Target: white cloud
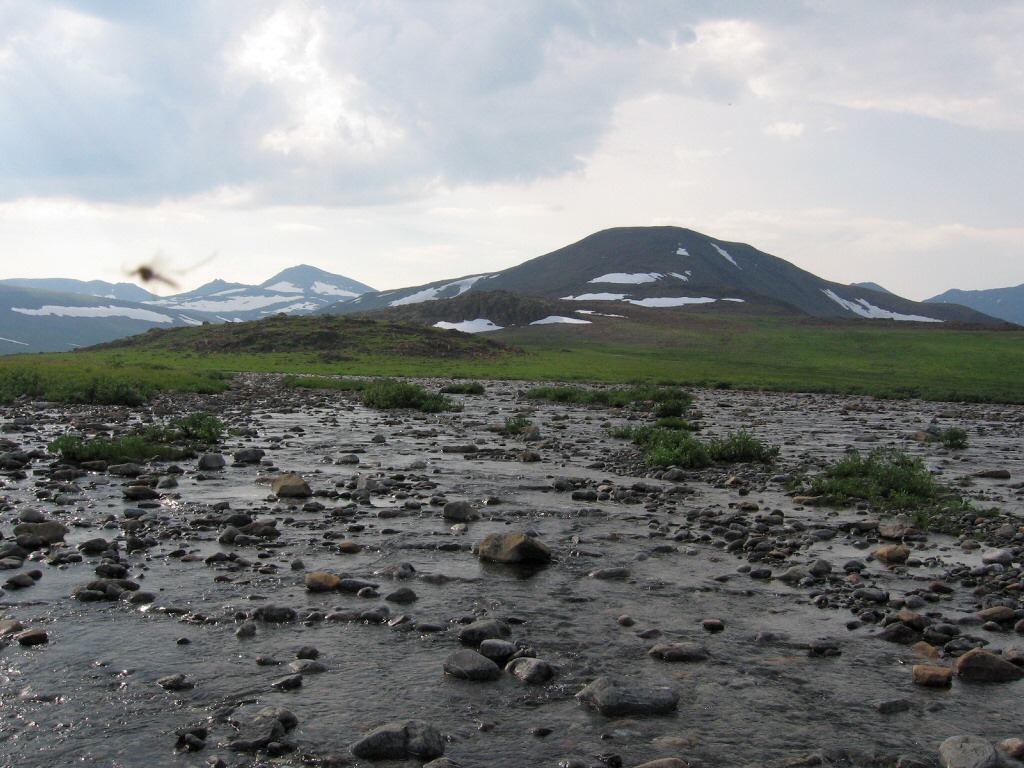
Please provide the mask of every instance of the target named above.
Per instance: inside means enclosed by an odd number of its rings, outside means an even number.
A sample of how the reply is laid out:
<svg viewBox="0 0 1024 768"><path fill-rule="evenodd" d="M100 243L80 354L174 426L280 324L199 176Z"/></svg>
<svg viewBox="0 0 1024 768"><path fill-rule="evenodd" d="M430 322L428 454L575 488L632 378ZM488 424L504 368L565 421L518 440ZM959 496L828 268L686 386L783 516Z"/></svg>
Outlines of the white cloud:
<svg viewBox="0 0 1024 768"><path fill-rule="evenodd" d="M765 133L772 136L785 140L798 138L804 134L805 126L803 123L789 122L778 122L765 127Z"/></svg>

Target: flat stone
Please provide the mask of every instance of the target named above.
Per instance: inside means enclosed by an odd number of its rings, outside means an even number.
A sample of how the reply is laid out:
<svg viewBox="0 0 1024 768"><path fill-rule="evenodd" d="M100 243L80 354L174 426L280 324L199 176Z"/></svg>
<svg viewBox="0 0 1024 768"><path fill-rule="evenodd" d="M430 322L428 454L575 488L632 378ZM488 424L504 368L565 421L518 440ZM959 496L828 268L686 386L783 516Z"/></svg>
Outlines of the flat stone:
<svg viewBox="0 0 1024 768"><path fill-rule="evenodd" d="M576 696L579 701L598 710L602 714L609 717L663 715L675 711L678 705L679 695L677 691L668 687L653 687L617 678L607 676L598 678L583 688Z"/></svg>
<svg viewBox="0 0 1024 768"><path fill-rule="evenodd" d="M550 548L541 540L523 533L490 534L479 545L479 559L501 563L547 563L551 561L552 555Z"/></svg>
<svg viewBox="0 0 1024 768"><path fill-rule="evenodd" d="M923 664L913 665L912 672L912 682L916 685L924 687L948 688L952 685L953 670L947 668L934 665Z"/></svg>
<svg viewBox="0 0 1024 768"><path fill-rule="evenodd" d="M478 682L496 680L501 677L501 668L492 660L470 649L462 649L449 654L444 663L444 672L456 678Z"/></svg>
<svg viewBox="0 0 1024 768"><path fill-rule="evenodd" d="M969 735L962 735L948 738L942 742L939 748L940 763L945 768L996 768L999 764L999 757L991 743L981 737Z"/></svg>
<svg viewBox="0 0 1024 768"><path fill-rule="evenodd" d="M707 660L710 654L701 644L693 642L676 642L672 643L664 643L656 645L649 650L648 654L653 657L668 662L697 662Z"/></svg>

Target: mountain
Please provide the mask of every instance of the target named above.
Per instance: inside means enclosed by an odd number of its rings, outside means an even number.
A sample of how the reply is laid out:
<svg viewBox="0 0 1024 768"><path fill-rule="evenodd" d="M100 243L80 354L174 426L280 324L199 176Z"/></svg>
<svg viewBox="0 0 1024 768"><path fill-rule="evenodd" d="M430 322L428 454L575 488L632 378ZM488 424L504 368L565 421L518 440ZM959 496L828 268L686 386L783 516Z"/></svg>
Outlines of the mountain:
<svg viewBox="0 0 1024 768"><path fill-rule="evenodd" d="M193 291L162 298L132 284L62 279L16 279L0 281L0 354L70 350L145 332L150 329L257 319L278 313L308 314L324 306L353 298L372 289L362 283L309 266L303 265L284 270L259 286L215 280Z"/></svg>
<svg viewBox="0 0 1024 768"><path fill-rule="evenodd" d="M674 227L610 228L580 241L501 272L468 276L394 291L368 293L324 311L335 313L388 309L494 291L553 300L594 312L596 306L613 313L630 306L665 308L749 304L819 318L860 318L924 322L994 323L994 318L963 306L918 303L881 290L829 282L790 263L742 243L719 240L688 229ZM445 326L477 320L500 324L488 317L452 317L444 319ZM482 321L474 327L480 331L487 326Z"/></svg>
<svg viewBox="0 0 1024 768"><path fill-rule="evenodd" d="M154 327L170 327L202 324L213 319L201 313L162 310L146 304L77 293L57 292L0 284L0 354L65 351L144 332Z"/></svg>
<svg viewBox="0 0 1024 768"><path fill-rule="evenodd" d="M329 305L350 300L373 289L357 281L306 265L301 265L284 270L258 286L252 286L215 280L193 291L172 296L157 298L148 303L169 309L201 312L211 314L221 321L240 321L256 319L277 313L307 314Z"/></svg>
<svg viewBox="0 0 1024 768"><path fill-rule="evenodd" d="M1024 325L1024 284L1013 287L969 291L952 289L929 299L925 299L926 303L953 303L963 305L1013 323Z"/></svg>
<svg viewBox="0 0 1024 768"><path fill-rule="evenodd" d="M156 299L156 295L132 283L111 283L99 280L85 281L63 278L14 278L0 280L0 284L52 292L71 293L136 302L144 302Z"/></svg>
<svg viewBox="0 0 1024 768"><path fill-rule="evenodd" d="M859 282L851 284L852 287L866 288L872 290L883 293L892 293L878 283L870 282Z"/></svg>

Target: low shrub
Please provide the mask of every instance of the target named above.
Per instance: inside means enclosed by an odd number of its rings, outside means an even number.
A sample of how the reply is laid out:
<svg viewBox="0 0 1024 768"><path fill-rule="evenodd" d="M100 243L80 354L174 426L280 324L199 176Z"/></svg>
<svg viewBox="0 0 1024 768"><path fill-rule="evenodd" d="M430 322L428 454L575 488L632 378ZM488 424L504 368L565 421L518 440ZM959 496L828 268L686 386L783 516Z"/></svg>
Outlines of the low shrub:
<svg viewBox="0 0 1024 768"><path fill-rule="evenodd" d="M746 462L773 463L779 452L778 446L768 446L744 431L729 434L724 438L714 438L706 442L697 439L689 431L652 426L620 427L612 430L612 436L629 438L643 450L645 463L651 466L675 466L683 468L702 468L717 463L737 463Z"/></svg>
<svg viewBox="0 0 1024 768"><path fill-rule="evenodd" d="M531 389L526 394L527 398L543 400L556 403L613 407L635 406L642 403L667 404L665 412L658 415L681 415L692 403L692 396L680 387L644 386L636 386L627 388L593 389L575 386L543 386Z"/></svg>
<svg viewBox="0 0 1024 768"><path fill-rule="evenodd" d="M883 509L912 509L936 504L941 489L920 458L912 458L898 448L879 447L865 457L854 450L812 479L808 488L808 494L824 497L826 503L839 506L846 505L852 501L863 500Z"/></svg>
<svg viewBox="0 0 1024 768"><path fill-rule="evenodd" d="M381 409L411 409L426 413L434 413L459 410L459 406L443 395L429 392L419 385L388 379L371 381L362 392L364 406Z"/></svg>
<svg viewBox="0 0 1024 768"><path fill-rule="evenodd" d="M481 395L485 393L485 388L483 384L478 382L454 382L442 387L439 391L444 394Z"/></svg>
<svg viewBox="0 0 1024 768"><path fill-rule="evenodd" d="M193 450L154 442L138 435L127 436L116 438L95 438L87 441L72 435L65 435L57 438L48 445L48 450L52 453L60 455L64 461L75 463L101 460L111 462L116 462L161 460L172 461L195 455Z"/></svg>
<svg viewBox="0 0 1024 768"><path fill-rule="evenodd" d="M938 441L947 448L955 450L963 450L969 447L968 433L961 428L951 427L939 432L937 436Z"/></svg>
<svg viewBox="0 0 1024 768"><path fill-rule="evenodd" d="M530 420L521 415L506 417L504 424L504 432L513 436L520 434L526 428L531 425Z"/></svg>

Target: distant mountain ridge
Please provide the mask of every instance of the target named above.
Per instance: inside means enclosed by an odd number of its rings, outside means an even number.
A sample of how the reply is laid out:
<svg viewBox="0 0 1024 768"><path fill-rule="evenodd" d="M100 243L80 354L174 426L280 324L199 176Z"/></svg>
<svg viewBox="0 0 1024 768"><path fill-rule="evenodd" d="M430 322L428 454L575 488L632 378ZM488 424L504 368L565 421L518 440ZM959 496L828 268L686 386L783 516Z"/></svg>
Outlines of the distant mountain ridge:
<svg viewBox="0 0 1024 768"><path fill-rule="evenodd" d="M153 328L252 320L278 313L307 314L341 300L348 300L373 289L359 282L306 264L284 270L258 286L215 280L195 290L173 296L161 297L133 284L63 279L13 279L0 281L0 354L64 351L141 333Z"/></svg>
<svg viewBox="0 0 1024 768"><path fill-rule="evenodd" d="M716 239L688 229L673 227L627 227L604 230L565 247L497 273L474 275L397 290L364 294L348 302L323 311L343 313L401 308L412 304L457 298L477 292L503 291L509 294L572 302L593 309L596 303L609 307L638 306L668 308L756 302L785 307L792 312L818 318L861 318L915 322L993 323L996 319L969 308L952 305L927 305L868 287L844 285L827 281L788 262L744 244ZM488 318L445 318L445 323Z"/></svg>
<svg viewBox="0 0 1024 768"><path fill-rule="evenodd" d="M1020 325L1024 325L1024 284L1012 287L978 290L966 290L952 289L929 299L925 299L926 303L952 303L967 306L984 313Z"/></svg>

